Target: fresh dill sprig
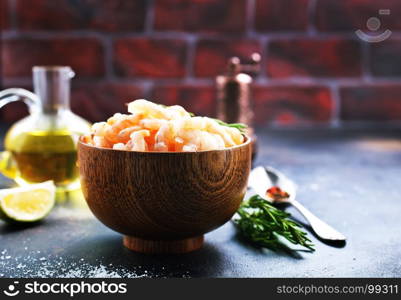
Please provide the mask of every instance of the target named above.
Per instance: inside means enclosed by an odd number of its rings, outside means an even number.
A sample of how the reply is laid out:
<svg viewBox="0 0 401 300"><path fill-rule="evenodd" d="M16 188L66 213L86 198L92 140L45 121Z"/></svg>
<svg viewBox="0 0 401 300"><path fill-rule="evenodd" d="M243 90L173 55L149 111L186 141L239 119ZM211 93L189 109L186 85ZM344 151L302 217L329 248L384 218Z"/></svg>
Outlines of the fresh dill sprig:
<svg viewBox="0 0 401 300"><path fill-rule="evenodd" d="M238 211L236 216L233 220L239 230L241 235L256 246L268 248L275 251L280 250L288 250L288 246L285 245L280 241L279 236L283 237L290 242L305 247L311 251L315 250L313 245L308 237L306 232L302 231L301 225L290 219L289 220L290 214L276 208L270 204L264 199L258 195L255 195L242 203Z"/></svg>
<svg viewBox="0 0 401 300"><path fill-rule="evenodd" d="M220 125L230 127L238 129L241 133L245 133L245 129L247 128L247 125L242 123L227 123L222 121L218 119L213 119Z"/></svg>

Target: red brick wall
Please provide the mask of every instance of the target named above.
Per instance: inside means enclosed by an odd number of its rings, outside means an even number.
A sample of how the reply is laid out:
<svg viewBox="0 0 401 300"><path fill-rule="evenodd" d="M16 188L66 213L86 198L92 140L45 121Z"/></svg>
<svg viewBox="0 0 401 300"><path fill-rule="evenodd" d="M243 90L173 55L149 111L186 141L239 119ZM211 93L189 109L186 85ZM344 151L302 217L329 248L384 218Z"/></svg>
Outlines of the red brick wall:
<svg viewBox="0 0 401 300"><path fill-rule="evenodd" d="M115 112L124 110L124 103L139 97L169 104L179 103L195 113L213 115L215 108L214 76L223 72L228 57L235 55L245 58L255 51L262 53L262 70L256 79L252 98L258 125L291 126L342 126L352 124L372 125L401 123L401 4L398 0L136 0L1 0L1 71L2 87L21 86L31 88L31 66L41 64L64 64L72 66L78 75L73 82L72 105L74 111L93 121L101 120ZM367 43L357 38L354 32L358 28L367 31L366 21L371 17L378 16L378 9L390 8L390 15L380 16L382 27L394 31L387 41L379 43ZM11 122L19 118L26 112L22 105L16 104L3 109L0 114L2 121Z"/></svg>

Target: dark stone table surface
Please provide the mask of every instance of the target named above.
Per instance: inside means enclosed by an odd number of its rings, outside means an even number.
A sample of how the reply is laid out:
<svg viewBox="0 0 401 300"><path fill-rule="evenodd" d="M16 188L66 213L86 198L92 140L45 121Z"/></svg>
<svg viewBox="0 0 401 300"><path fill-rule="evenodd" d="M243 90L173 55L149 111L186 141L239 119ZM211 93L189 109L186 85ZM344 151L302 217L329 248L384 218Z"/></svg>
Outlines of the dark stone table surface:
<svg viewBox="0 0 401 300"><path fill-rule="evenodd" d="M206 235L206 243L202 249L185 255L148 255L133 253L123 247L120 235L108 229L95 219L87 209L81 196L77 193L64 197L64 203L59 205L44 222L33 227L22 228L0 223L0 277L236 277L401 277L401 130L379 130L375 131L359 130L270 130L259 132L259 152L256 163L274 166L296 181L299 187L298 200L319 216L348 237L346 245L326 245L309 234L316 245L316 253L277 253L267 250L256 249L242 242L236 234L235 228L229 223ZM5 188L11 183L2 177L0 185ZM289 209L296 219L303 220L294 210Z"/></svg>

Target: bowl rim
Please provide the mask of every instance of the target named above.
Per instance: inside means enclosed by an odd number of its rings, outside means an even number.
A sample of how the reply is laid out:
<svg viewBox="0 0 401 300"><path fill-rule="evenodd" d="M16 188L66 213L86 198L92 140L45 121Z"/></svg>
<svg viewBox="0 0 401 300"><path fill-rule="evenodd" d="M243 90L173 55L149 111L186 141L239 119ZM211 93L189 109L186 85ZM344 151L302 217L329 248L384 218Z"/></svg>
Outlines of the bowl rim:
<svg viewBox="0 0 401 300"><path fill-rule="evenodd" d="M82 141L83 136L85 135L81 135L78 140L78 144L80 144L86 147L95 149L103 151L111 151L125 153L136 153L157 154L164 154L177 155L188 154L188 155L196 153L203 153L220 152L239 148L244 147L248 145L252 142L252 138L246 134L242 134L246 140L241 144L226 148L222 149L206 150L197 151L185 152L161 151L160 152L156 151L139 151L123 150L108 148L99 147L91 145L88 144Z"/></svg>

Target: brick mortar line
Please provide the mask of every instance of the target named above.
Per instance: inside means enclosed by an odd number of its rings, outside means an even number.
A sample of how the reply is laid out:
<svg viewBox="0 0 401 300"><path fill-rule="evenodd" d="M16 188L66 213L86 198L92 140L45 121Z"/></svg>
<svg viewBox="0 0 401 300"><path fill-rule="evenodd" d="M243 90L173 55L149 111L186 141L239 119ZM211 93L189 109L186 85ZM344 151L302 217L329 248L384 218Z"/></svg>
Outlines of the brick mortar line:
<svg viewBox="0 0 401 300"><path fill-rule="evenodd" d="M339 128L344 129L362 129L366 128L387 129L385 128L390 129L390 128L395 129L395 128L399 129L401 126L401 121L353 121L341 120L341 123Z"/></svg>
<svg viewBox="0 0 401 300"><path fill-rule="evenodd" d="M258 42L260 49L261 60L260 65L260 73L256 76L254 80L266 80L266 69L267 65L266 60L267 56L267 51L268 37L264 36L260 36L255 30L255 20L256 0L248 0L246 10L246 32L245 39Z"/></svg>
<svg viewBox="0 0 401 300"><path fill-rule="evenodd" d="M362 78L367 82L371 82L375 79L372 76L371 70L370 53L370 44L361 41L361 60L362 74Z"/></svg>
<svg viewBox="0 0 401 300"><path fill-rule="evenodd" d="M310 121L304 124L289 125L285 125L274 123L265 125L261 124L256 124L255 128L256 130L275 129L284 130L282 131L289 130L318 129L316 130L323 129L342 130L365 129L378 129L399 130L401 127L401 121L341 121L341 126L337 127L333 127L329 124L322 122L316 122Z"/></svg>
<svg viewBox="0 0 401 300"><path fill-rule="evenodd" d="M401 78L374 78L374 80L369 82L363 80L363 78L357 77L353 78L349 77L333 78L301 77L295 77L280 79L266 77L264 78L256 78L255 82L259 84L289 85L328 85L334 83L341 85L360 85L389 84L401 84Z"/></svg>
<svg viewBox="0 0 401 300"><path fill-rule="evenodd" d="M104 54L103 61L104 65L105 77L106 79L110 80L115 78L114 68L113 61L113 51L114 53L113 46L113 42L111 38L107 37L103 37L100 39L103 47Z"/></svg>
<svg viewBox="0 0 401 300"><path fill-rule="evenodd" d="M268 52L270 40L268 38L264 37L260 39L259 40L261 44L261 58L260 73L258 77L259 78L263 78L267 79L268 77L267 71L267 67L269 51Z"/></svg>
<svg viewBox="0 0 401 300"><path fill-rule="evenodd" d="M251 34L254 30L255 14L256 4L256 0L248 0L246 4L245 23L245 29L246 35L247 35Z"/></svg>
<svg viewBox="0 0 401 300"><path fill-rule="evenodd" d="M192 36L188 38L187 37L186 43L187 49L185 67L186 77L185 75L185 80L189 80L193 78L194 78L194 63L196 52L196 51L198 40L196 36Z"/></svg>
<svg viewBox="0 0 401 300"><path fill-rule="evenodd" d="M330 122L324 121L314 121L308 120L310 121L301 121L304 123L296 123L291 125L291 124L288 125L280 123L280 121L267 122L260 124L258 124L255 126L257 130L263 128L268 129L281 129L285 130L298 129L302 130L303 129L334 129L331 124Z"/></svg>
<svg viewBox="0 0 401 300"><path fill-rule="evenodd" d="M154 83L149 81L145 81L147 82L142 82L140 85L143 91L143 97L146 99L151 99L152 93L154 89Z"/></svg>
<svg viewBox="0 0 401 300"><path fill-rule="evenodd" d="M73 85L88 84L123 84L146 85L154 84L167 85L181 85L183 86L188 85L209 86L214 84L213 79L190 79L184 83L181 79L163 79L141 78L125 78L115 77L110 79L104 78L80 78L78 77L72 80ZM19 78L9 78L4 80L4 84L8 86L11 85L22 85L20 86L32 85L32 77L21 77Z"/></svg>
<svg viewBox="0 0 401 300"><path fill-rule="evenodd" d="M196 35L198 39L223 40L231 41L230 40L269 38L268 39L307 39L316 40L335 39L360 40L353 32L334 32L330 33L326 32L317 32L312 36L307 32L299 32L295 31L291 32L286 32L264 33L252 30L245 34L236 34L223 32L217 33L205 33L191 32L169 31L135 32L105 32L93 30L82 30L58 31L40 30L28 31L4 30L1 32L4 39L20 38L44 39L51 38L70 38L97 37L104 36L116 39L123 38L143 38L166 39L186 39ZM390 40L401 40L401 31L393 31Z"/></svg>
<svg viewBox="0 0 401 300"><path fill-rule="evenodd" d="M401 79L389 80L380 80L372 82L365 82L360 79L351 80L347 79L337 80L324 79L320 80L281 80L261 78L256 78L253 83L254 86L261 87L290 87L330 87L335 86L339 89L344 88L367 87L372 87L401 86ZM214 78L198 78L194 77L185 79L184 82L182 78L172 78L158 79L141 77L129 78L115 76L111 78L78 78L73 79L73 83L84 84L105 84L109 83L116 84L136 84L140 85L149 83L163 85L182 85L180 86L192 85L201 87L214 85ZM8 86L11 85L32 85L32 78L28 75L27 77L11 78L4 78L3 83Z"/></svg>
<svg viewBox="0 0 401 300"><path fill-rule="evenodd" d="M341 107L341 98L339 90L339 86L335 83L332 83L329 87L331 95L333 107L331 114L331 125L334 129L335 128L341 127L340 113Z"/></svg>
<svg viewBox="0 0 401 300"><path fill-rule="evenodd" d="M10 22L10 26L12 29L12 31L17 31L18 24L17 15L16 5L17 6L16 0L8 0L8 15Z"/></svg>
<svg viewBox="0 0 401 300"><path fill-rule="evenodd" d="M316 8L317 4L317 0L309 0L308 4L307 15L308 13L308 18L307 31L311 36L315 36L317 32L316 25L315 27Z"/></svg>
<svg viewBox="0 0 401 300"><path fill-rule="evenodd" d="M144 29L145 33L151 34L153 32L155 12L154 13L155 7L155 5L154 0L148 0L146 5L147 5L146 9L147 9L145 16L145 20Z"/></svg>
<svg viewBox="0 0 401 300"><path fill-rule="evenodd" d="M364 82L367 85L386 85L397 84L401 84L401 78L393 77L372 77L370 81Z"/></svg>
<svg viewBox="0 0 401 300"><path fill-rule="evenodd" d="M93 31L71 31L67 32L53 31L55 32L49 31L39 31L31 32L9 31L7 30L2 32L2 40L23 39L30 39L34 40L45 39L64 39L68 38L72 39L77 38L99 38L97 39L106 38L113 38L113 35L104 34L99 32Z"/></svg>
<svg viewBox="0 0 401 300"><path fill-rule="evenodd" d="M14 86L16 87L21 86L26 86L33 85L32 77L22 77L18 78L11 78L13 79L3 78L2 81L3 87L5 86L9 87Z"/></svg>

